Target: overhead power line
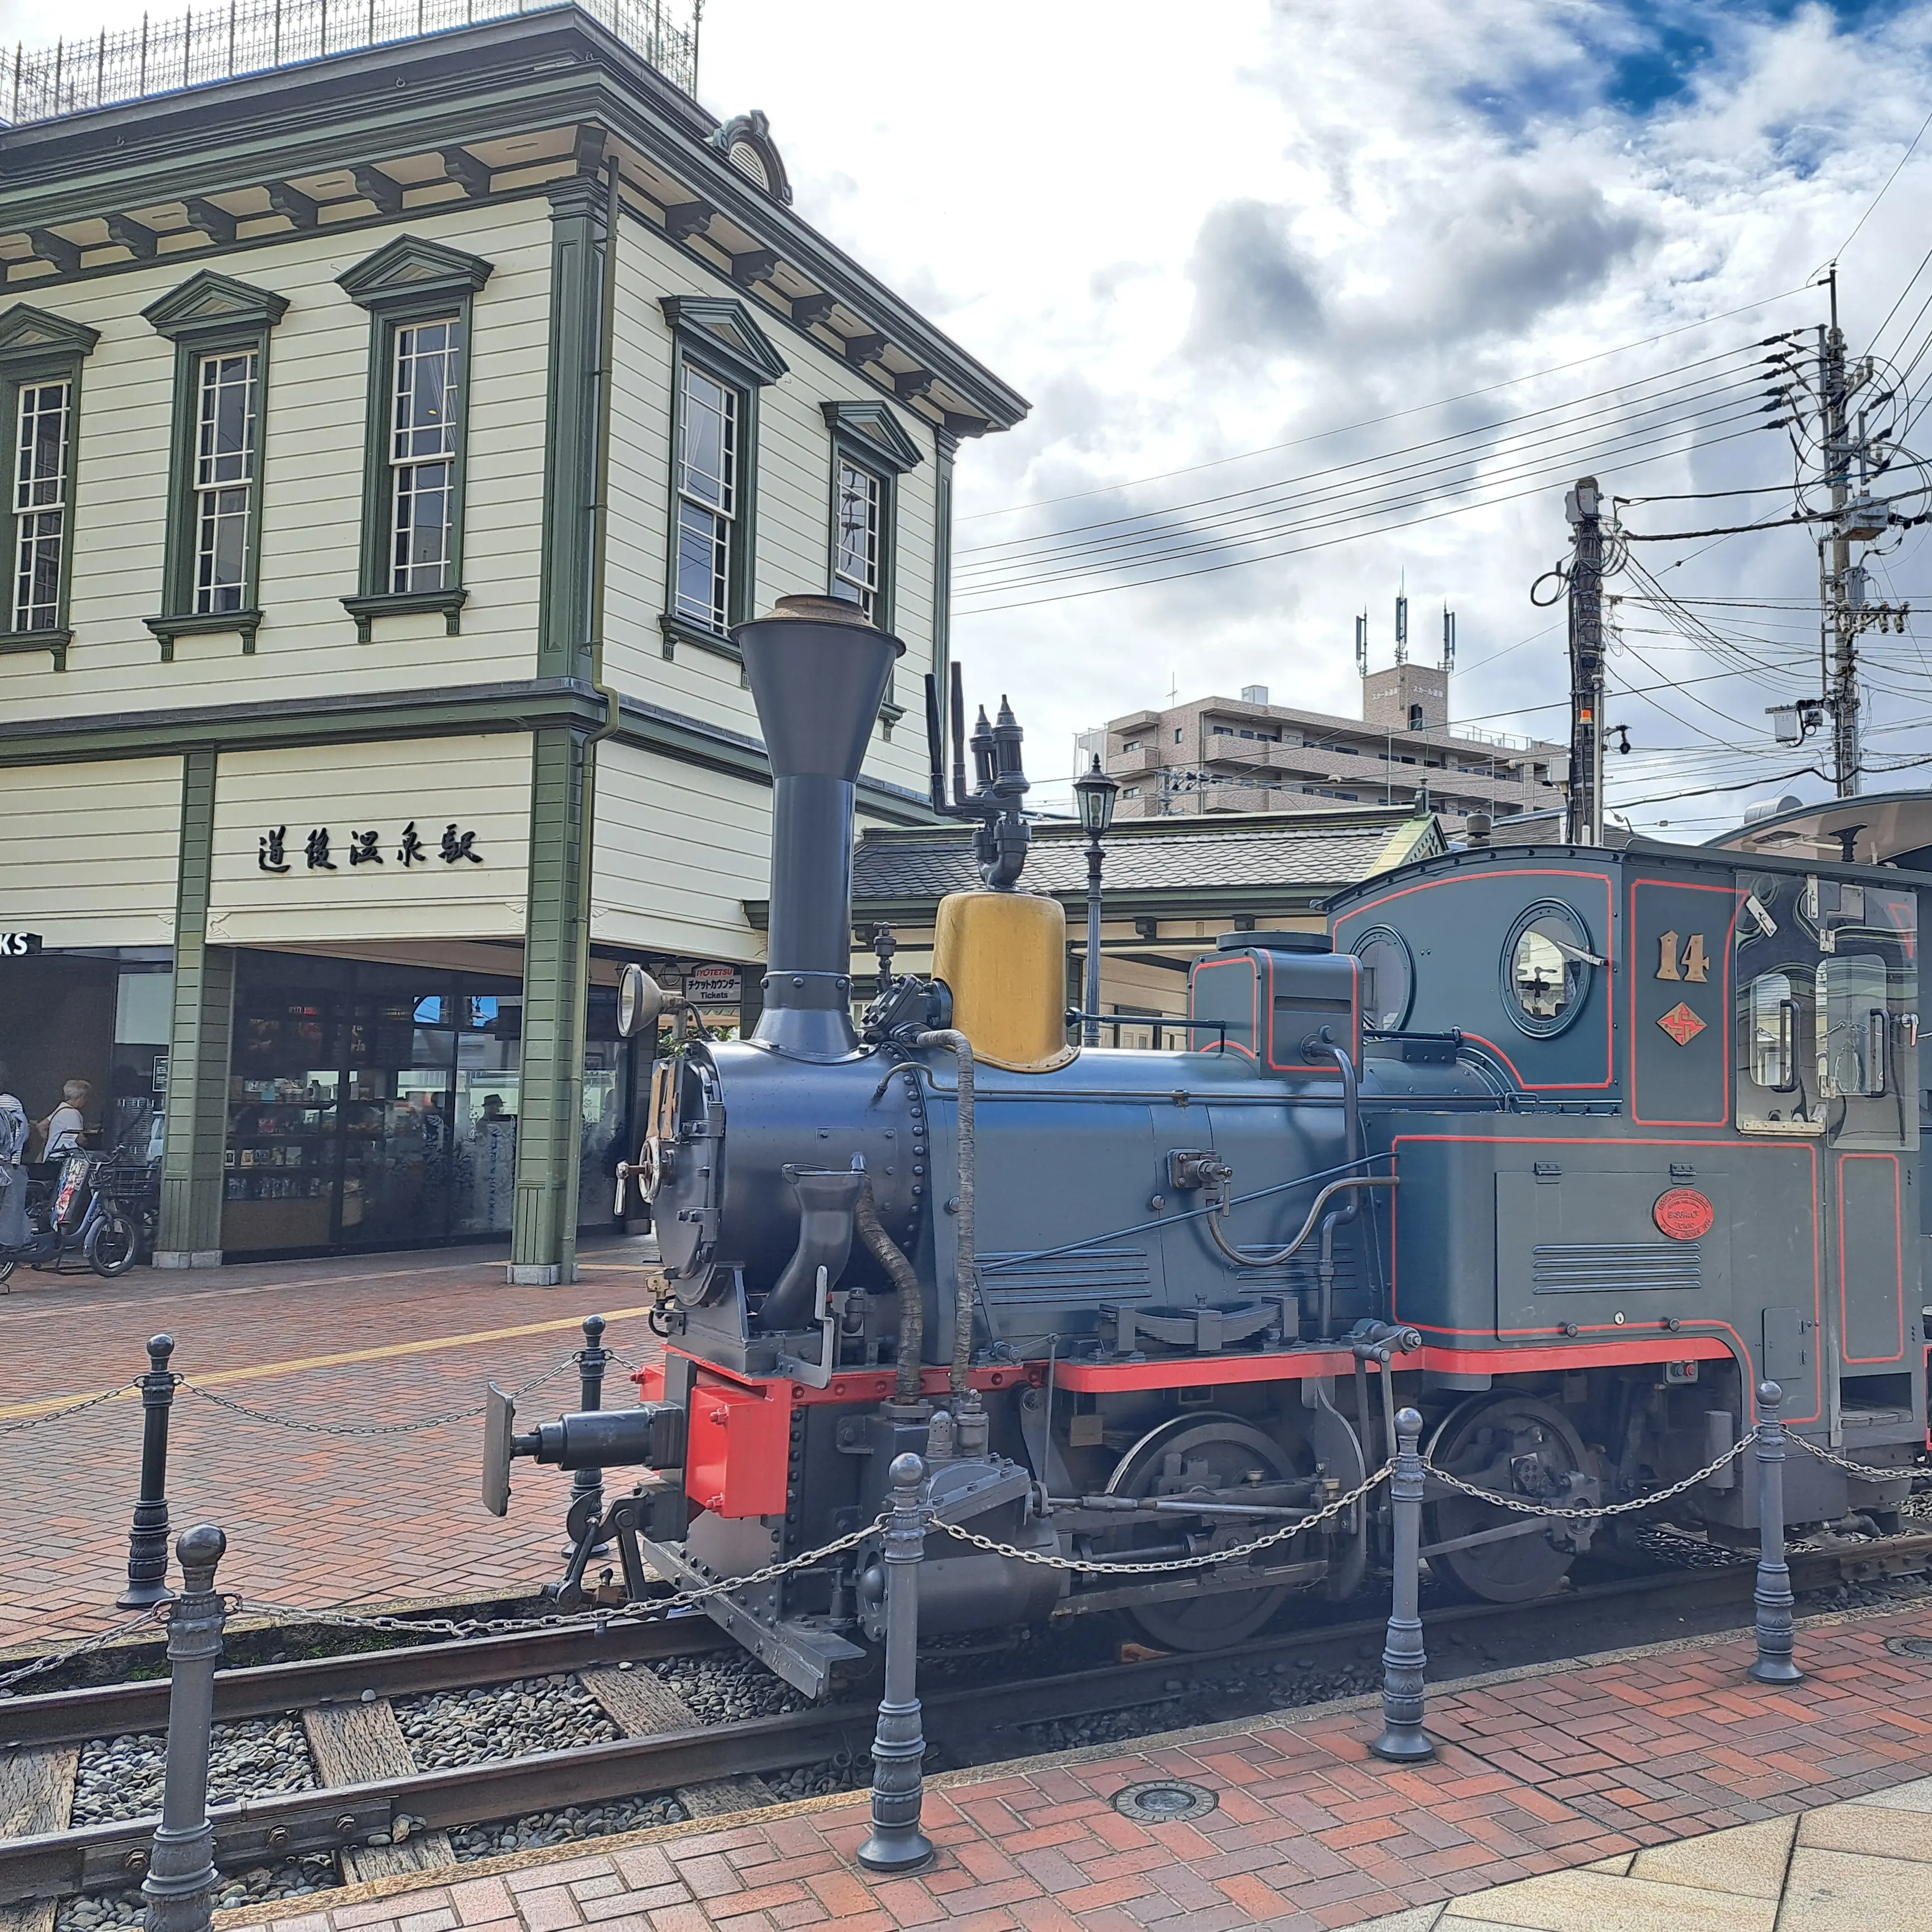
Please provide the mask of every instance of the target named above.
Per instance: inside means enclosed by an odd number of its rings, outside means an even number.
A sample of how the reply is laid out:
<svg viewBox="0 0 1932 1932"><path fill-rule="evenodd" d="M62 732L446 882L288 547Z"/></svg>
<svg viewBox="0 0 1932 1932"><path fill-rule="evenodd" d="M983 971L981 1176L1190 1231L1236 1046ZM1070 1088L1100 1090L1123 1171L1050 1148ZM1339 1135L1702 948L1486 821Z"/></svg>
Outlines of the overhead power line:
<svg viewBox="0 0 1932 1932"><path fill-rule="evenodd" d="M1635 417L1652 412L1673 398L1752 386L1756 378L1738 370L1727 383L1714 384L1708 376L1685 382L1681 370L1472 426L1416 443L1334 464L1292 478L1279 478L1218 494L1069 526L1065 529L960 548L962 568L980 568L968 562L971 558L1018 555L1076 542L1093 532L1148 524L1282 489L1304 490L1321 480L1361 471L1408 467L1426 452L1475 441L1514 427L1519 435L1529 433L1523 426L1603 402L1608 406L1551 427L1555 433L1567 433L1591 421L1619 413L1616 399L1628 398L1627 413ZM1685 368L1740 360L1765 345L1758 343L1713 356ZM1633 393L1665 383L1649 397Z"/></svg>
<svg viewBox="0 0 1932 1932"><path fill-rule="evenodd" d="M1667 328L1614 347L1448 396L1234 454L1128 480L992 510L974 512L958 520L965 523L1045 508L1202 472L1451 406L1644 348L1691 331L1760 310L1809 291L1808 283L1766 298Z"/></svg>

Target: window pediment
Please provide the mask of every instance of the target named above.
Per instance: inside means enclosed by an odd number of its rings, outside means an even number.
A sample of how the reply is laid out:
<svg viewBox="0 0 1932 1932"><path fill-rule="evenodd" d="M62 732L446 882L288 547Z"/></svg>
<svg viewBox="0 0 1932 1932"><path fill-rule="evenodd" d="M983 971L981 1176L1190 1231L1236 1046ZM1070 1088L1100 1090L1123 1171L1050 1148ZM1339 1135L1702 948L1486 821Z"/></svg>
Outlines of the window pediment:
<svg viewBox="0 0 1932 1932"><path fill-rule="evenodd" d="M177 342L189 341L231 330L271 328L279 321L288 306L288 298L275 292L260 289L206 269L195 274L141 311L143 318L162 335Z"/></svg>
<svg viewBox="0 0 1932 1932"><path fill-rule="evenodd" d="M768 386L788 373L788 366L754 320L745 304L734 298L671 296L661 298L661 307L670 326L692 347L721 362L734 380L752 386Z"/></svg>
<svg viewBox="0 0 1932 1932"><path fill-rule="evenodd" d="M98 332L25 303L17 303L0 313L0 373L30 363L86 356L98 341Z"/></svg>
<svg viewBox="0 0 1932 1932"><path fill-rule="evenodd" d="M338 284L357 304L374 311L418 302L456 301L482 290L494 271L494 265L486 260L418 237L406 235L395 238L337 278Z"/></svg>
<svg viewBox="0 0 1932 1932"><path fill-rule="evenodd" d="M917 465L922 459L920 449L898 422L889 405L878 400L826 402L820 406L828 426L836 434L844 434L856 446L855 454L860 454L895 474L902 474Z"/></svg>

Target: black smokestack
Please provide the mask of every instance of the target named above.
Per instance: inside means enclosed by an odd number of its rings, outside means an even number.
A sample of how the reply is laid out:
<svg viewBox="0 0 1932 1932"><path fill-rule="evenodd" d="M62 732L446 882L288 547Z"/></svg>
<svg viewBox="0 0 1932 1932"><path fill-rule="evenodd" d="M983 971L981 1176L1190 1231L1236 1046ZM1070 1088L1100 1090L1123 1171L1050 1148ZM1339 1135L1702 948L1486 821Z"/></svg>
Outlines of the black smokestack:
<svg viewBox="0 0 1932 1932"><path fill-rule="evenodd" d="M774 787L772 879L764 1010L752 1037L788 1053L814 1060L837 1058L856 1048L850 1016L850 893L856 782L895 661L904 646L868 623L851 604L823 596L781 598L772 616L736 627L730 634L739 646L770 754Z"/></svg>

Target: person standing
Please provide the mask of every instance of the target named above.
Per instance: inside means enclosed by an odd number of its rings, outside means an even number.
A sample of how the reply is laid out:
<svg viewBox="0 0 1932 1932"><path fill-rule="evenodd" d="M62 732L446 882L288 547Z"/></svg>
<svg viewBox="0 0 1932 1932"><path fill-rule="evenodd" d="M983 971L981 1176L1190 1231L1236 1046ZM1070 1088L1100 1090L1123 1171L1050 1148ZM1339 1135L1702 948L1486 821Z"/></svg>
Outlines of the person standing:
<svg viewBox="0 0 1932 1932"><path fill-rule="evenodd" d="M28 1178L23 1162L29 1129L24 1107L9 1088L7 1068L0 1062L0 1251L24 1247L30 1238L26 1207Z"/></svg>
<svg viewBox="0 0 1932 1932"><path fill-rule="evenodd" d="M43 1160L52 1161L80 1148L86 1130L85 1109L92 1091L90 1082L77 1077L64 1082L61 1104L43 1121L35 1124L44 1136Z"/></svg>

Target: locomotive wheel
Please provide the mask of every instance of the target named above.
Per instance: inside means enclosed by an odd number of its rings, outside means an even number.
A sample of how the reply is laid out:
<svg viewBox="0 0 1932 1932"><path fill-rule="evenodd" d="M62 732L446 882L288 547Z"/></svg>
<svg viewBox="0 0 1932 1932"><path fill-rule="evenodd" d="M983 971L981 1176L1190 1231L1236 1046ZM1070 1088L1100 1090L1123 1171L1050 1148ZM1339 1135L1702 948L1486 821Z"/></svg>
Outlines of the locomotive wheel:
<svg viewBox="0 0 1932 1932"><path fill-rule="evenodd" d="M1174 1418L1153 1430L1124 1456L1107 1484L1108 1493L1138 1498L1154 1495L1183 1498L1190 1490L1214 1490L1240 1486L1250 1471L1260 1470L1267 1482L1291 1480L1294 1473L1279 1444L1233 1415L1210 1414ZM1240 1642L1252 1635L1276 1612L1289 1593L1285 1587L1268 1587L1148 1604L1125 1613L1151 1643L1170 1650L1205 1652ZM1168 1544L1174 1540L1174 1517L1151 1515L1109 1540L1106 1554L1129 1558L1135 1547ZM1244 1523L1238 1537L1242 1541L1264 1523Z"/></svg>
<svg viewBox="0 0 1932 1932"><path fill-rule="evenodd" d="M1451 1412L1425 1448L1428 1457L1438 1466L1489 1490L1555 1504L1565 1501L1568 1477L1589 1467L1582 1439L1558 1409L1526 1396L1482 1396ZM1574 1562L1574 1551L1558 1547L1540 1532L1430 1556L1431 1571L1452 1594L1466 1599L1508 1603L1528 1601L1556 1589ZM1425 1511L1423 1542L1426 1546L1520 1522L1520 1514L1451 1492L1433 1497Z"/></svg>

